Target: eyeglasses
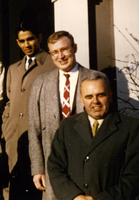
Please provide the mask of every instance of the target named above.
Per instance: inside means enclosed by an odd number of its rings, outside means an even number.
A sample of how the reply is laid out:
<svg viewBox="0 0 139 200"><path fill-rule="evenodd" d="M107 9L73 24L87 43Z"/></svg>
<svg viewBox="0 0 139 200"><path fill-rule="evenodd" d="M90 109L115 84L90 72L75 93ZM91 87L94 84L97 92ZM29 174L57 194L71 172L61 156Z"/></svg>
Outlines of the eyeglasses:
<svg viewBox="0 0 139 200"><path fill-rule="evenodd" d="M49 52L51 55L52 56L55 58L57 58L60 52L61 53L65 55L66 55L70 54L71 50L71 48L67 47L66 48L62 48L59 50L49 51Z"/></svg>

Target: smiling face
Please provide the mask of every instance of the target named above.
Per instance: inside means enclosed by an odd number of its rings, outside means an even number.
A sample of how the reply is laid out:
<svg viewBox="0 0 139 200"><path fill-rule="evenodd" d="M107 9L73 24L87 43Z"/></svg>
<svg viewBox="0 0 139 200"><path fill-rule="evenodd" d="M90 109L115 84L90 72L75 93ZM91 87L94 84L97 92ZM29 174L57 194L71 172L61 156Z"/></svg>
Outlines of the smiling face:
<svg viewBox="0 0 139 200"><path fill-rule="evenodd" d="M37 35L39 36L37 37L30 31L21 31L18 33L18 37L17 42L19 46L25 55L28 55L30 57L35 56L33 55L37 54L40 49L40 45L42 38L41 34Z"/></svg>
<svg viewBox="0 0 139 200"><path fill-rule="evenodd" d="M106 85L106 84L103 79L100 78L96 80L87 80L87 79L82 82L81 89L81 100L82 104L85 108L86 111L88 115L97 120L98 119L103 119L106 115L109 109L110 102L112 101L112 95L111 91L109 91Z"/></svg>
<svg viewBox="0 0 139 200"><path fill-rule="evenodd" d="M63 36L54 43L48 43L48 45L49 51L52 57L53 61L58 68L65 72L69 72L70 71L75 67L76 63L75 54L77 50L77 46L75 43L72 47L71 42L68 37L64 36Z"/></svg>

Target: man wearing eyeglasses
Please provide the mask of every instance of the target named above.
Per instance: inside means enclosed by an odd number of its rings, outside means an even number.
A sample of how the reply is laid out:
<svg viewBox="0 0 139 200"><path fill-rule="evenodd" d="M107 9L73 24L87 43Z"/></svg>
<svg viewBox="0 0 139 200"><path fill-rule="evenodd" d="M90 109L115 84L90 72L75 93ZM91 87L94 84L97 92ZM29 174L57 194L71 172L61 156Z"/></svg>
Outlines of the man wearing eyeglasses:
<svg viewBox="0 0 139 200"><path fill-rule="evenodd" d="M92 70L84 68L80 64L76 62L75 54L77 50L77 44L74 43L74 39L72 35L65 31L59 31L52 34L48 39L48 47L54 63L57 67L53 72L43 74L38 77L33 84L30 96L29 105L29 147L31 162L31 166L34 183L36 187L40 190L44 191L43 195L43 199L55 200L55 197L51 188L47 171L47 159L50 153L51 142L56 131L59 126L60 121L64 118L69 117L69 116L83 111L83 107L80 101L80 83ZM95 73L97 72L93 71Z"/></svg>

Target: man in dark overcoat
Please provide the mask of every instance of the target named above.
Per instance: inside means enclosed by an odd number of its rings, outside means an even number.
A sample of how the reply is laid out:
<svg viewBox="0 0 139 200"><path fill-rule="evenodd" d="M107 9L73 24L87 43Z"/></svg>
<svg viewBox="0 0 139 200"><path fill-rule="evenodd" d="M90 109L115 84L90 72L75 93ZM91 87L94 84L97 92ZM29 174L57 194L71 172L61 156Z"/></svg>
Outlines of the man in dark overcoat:
<svg viewBox="0 0 139 200"><path fill-rule="evenodd" d="M137 119L124 115L120 113L111 111L110 107L112 96L107 77L99 72L98 73L95 78L88 78L84 79L81 85L81 101L86 110L79 114L70 117L63 120L59 128L56 133L52 144L51 153L48 159L48 172L50 177L50 181L57 200L92 200L96 199L101 200L135 200L139 192L139 123Z"/></svg>

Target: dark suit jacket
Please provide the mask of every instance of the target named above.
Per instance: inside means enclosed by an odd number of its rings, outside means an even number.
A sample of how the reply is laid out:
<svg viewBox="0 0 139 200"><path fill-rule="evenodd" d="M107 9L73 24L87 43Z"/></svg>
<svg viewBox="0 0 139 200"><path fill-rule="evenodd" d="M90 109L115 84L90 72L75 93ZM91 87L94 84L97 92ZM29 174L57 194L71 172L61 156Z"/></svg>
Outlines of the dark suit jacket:
<svg viewBox="0 0 139 200"><path fill-rule="evenodd" d="M70 117L62 121L60 127L57 131L52 144L51 154L48 160L48 171L54 192L58 200L71 200L79 194L89 195L100 200L125 200L134 199L139 192L139 124L138 120L118 113L111 113L104 119L103 123L93 139L89 122L86 112Z"/></svg>

